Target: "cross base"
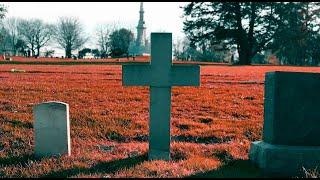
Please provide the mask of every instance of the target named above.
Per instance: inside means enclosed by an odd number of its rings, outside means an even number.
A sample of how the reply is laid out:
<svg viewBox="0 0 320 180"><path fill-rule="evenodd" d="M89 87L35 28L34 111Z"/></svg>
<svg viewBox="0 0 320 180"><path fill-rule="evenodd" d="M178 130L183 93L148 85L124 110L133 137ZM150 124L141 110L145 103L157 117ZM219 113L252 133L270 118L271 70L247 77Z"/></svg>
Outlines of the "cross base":
<svg viewBox="0 0 320 180"><path fill-rule="evenodd" d="M168 161L172 158L170 158L170 153L171 152L158 150L152 149L149 150L148 159L151 160L164 160Z"/></svg>

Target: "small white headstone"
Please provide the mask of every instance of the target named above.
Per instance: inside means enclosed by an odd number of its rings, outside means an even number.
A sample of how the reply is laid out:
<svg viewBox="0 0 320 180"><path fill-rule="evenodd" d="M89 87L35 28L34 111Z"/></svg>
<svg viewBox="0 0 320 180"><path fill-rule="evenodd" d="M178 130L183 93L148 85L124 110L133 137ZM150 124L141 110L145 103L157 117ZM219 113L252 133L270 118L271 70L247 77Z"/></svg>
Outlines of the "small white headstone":
<svg viewBox="0 0 320 180"><path fill-rule="evenodd" d="M43 157L58 156L66 154L71 155L70 137L69 120L69 105L65 103L61 102L50 101L36 105L33 110L34 121L35 149L35 156L39 157Z"/></svg>

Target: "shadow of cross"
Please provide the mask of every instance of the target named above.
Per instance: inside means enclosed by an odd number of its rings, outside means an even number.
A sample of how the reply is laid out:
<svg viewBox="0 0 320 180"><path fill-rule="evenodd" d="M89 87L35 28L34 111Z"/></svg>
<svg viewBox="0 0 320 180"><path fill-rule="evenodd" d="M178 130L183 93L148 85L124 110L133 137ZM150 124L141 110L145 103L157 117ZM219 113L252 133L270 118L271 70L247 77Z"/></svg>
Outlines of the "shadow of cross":
<svg viewBox="0 0 320 180"><path fill-rule="evenodd" d="M197 65L172 65L172 33L151 33L151 61L149 65L123 65L122 72L122 82L124 86L150 86L150 106L149 137L149 149L148 160L170 160L170 127L171 105L171 86L200 86L200 67Z"/></svg>

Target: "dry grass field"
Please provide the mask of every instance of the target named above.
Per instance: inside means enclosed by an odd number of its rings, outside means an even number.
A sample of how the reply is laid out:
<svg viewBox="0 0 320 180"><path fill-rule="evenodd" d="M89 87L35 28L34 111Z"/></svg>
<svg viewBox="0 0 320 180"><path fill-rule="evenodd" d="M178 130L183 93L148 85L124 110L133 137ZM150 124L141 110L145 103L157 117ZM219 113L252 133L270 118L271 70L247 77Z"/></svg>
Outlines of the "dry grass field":
<svg viewBox="0 0 320 180"><path fill-rule="evenodd" d="M235 162L248 159L248 152L251 142L262 139L263 114L264 80L265 73L271 71L297 71L320 72L319 67L257 66L235 66L211 65L201 66L201 87L174 87L172 93L171 138L171 161L147 161L148 144L149 92L149 87L123 87L121 81L121 65L110 65L106 64L92 65L51 65L1 64L0 69L0 177L186 177L215 170L230 162ZM68 103L70 107L70 116L72 156L68 157L36 159L33 155L34 142L32 109L34 105L46 101L60 101ZM24 71L11 71L14 69Z"/></svg>

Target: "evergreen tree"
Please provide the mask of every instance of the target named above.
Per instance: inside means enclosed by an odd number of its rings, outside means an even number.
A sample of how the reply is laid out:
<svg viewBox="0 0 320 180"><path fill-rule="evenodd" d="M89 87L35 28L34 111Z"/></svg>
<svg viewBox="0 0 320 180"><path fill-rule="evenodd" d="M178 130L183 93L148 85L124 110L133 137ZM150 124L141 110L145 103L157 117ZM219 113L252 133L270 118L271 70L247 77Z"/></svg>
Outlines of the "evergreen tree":
<svg viewBox="0 0 320 180"><path fill-rule="evenodd" d="M271 41L274 33L277 26L274 23L274 2L265 2L192 2L184 7L184 15L185 19L184 24L184 31L192 43L204 50L206 46L205 43L209 41L212 44L218 44L225 40L229 45L229 49L232 45L236 44L239 55L239 59L238 64L250 64L252 59L256 54L264 49Z"/></svg>

